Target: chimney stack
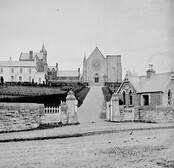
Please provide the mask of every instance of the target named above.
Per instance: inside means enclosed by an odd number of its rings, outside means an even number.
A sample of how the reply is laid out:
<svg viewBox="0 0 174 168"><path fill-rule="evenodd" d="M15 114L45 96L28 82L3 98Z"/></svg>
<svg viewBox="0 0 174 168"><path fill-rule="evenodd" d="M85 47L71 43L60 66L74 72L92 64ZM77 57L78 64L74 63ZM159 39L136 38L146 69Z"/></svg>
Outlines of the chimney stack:
<svg viewBox="0 0 174 168"><path fill-rule="evenodd" d="M149 64L149 68L146 72L147 74L147 78L151 78L155 73L155 70L153 68L153 64Z"/></svg>
<svg viewBox="0 0 174 168"><path fill-rule="evenodd" d="M80 68L78 68L78 74L80 78Z"/></svg>
<svg viewBox="0 0 174 168"><path fill-rule="evenodd" d="M32 60L33 60L33 51L29 51L29 59Z"/></svg>

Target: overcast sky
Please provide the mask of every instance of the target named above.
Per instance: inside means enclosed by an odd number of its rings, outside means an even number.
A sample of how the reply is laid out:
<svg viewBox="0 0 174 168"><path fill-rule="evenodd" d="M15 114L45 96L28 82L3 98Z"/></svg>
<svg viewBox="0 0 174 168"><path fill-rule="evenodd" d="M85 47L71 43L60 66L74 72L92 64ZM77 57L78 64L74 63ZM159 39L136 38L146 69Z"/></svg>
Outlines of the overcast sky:
<svg viewBox="0 0 174 168"><path fill-rule="evenodd" d="M40 51L42 44L44 43L48 53L48 65L54 65L58 61L60 70L73 70L79 67L82 68L82 63L85 51L87 58L97 45L104 56L112 54L122 54L122 59L123 75L127 69L140 75L144 75L149 63L153 63L156 72L163 72L170 71L172 67L174 68L174 14L172 13L174 8L174 0L0 0L0 60L5 61L12 57L13 60L18 60L21 52L28 52L32 50L36 52Z"/></svg>

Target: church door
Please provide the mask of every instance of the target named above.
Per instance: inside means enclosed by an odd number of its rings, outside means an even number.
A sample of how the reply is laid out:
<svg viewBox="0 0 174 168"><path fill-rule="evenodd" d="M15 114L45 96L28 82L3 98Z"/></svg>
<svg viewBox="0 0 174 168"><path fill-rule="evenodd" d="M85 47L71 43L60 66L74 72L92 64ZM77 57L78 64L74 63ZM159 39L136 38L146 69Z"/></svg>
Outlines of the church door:
<svg viewBox="0 0 174 168"><path fill-rule="evenodd" d="M95 77L95 83L99 83L99 78L97 77Z"/></svg>

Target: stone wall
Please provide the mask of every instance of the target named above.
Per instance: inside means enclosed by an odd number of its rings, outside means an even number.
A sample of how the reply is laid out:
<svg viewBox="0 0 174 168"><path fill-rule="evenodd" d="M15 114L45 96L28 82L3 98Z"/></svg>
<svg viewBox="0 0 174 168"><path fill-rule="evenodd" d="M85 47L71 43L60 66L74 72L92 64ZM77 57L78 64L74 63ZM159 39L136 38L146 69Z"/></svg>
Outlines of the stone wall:
<svg viewBox="0 0 174 168"><path fill-rule="evenodd" d="M145 107L147 106L143 106L139 108L139 114L137 112L137 115L139 115L139 120L141 121L152 122L174 122L174 106L149 106Z"/></svg>
<svg viewBox="0 0 174 168"><path fill-rule="evenodd" d="M12 131L25 130L37 128L40 124L41 122L41 117L44 113L44 106L43 104L27 103L0 103L0 132L8 131Z"/></svg>
<svg viewBox="0 0 174 168"><path fill-rule="evenodd" d="M162 96L161 95L163 94L159 93L151 93L150 96L150 105L152 106L161 105L162 103L162 97L161 99Z"/></svg>

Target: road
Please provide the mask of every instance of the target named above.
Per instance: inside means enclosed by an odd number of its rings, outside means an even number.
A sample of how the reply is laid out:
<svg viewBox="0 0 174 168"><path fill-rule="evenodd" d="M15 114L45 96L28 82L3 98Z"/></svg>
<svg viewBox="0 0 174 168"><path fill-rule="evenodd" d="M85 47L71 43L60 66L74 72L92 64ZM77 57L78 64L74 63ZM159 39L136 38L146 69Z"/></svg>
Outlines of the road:
<svg viewBox="0 0 174 168"><path fill-rule="evenodd" d="M79 168L84 167L101 167L105 168L118 167L150 167L174 167L174 133L173 129L160 129L158 130L148 130L128 132L123 132L89 136L75 138L57 139L50 140L32 141L14 142L0 143L0 168L41 168L75 167Z"/></svg>

